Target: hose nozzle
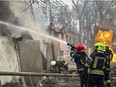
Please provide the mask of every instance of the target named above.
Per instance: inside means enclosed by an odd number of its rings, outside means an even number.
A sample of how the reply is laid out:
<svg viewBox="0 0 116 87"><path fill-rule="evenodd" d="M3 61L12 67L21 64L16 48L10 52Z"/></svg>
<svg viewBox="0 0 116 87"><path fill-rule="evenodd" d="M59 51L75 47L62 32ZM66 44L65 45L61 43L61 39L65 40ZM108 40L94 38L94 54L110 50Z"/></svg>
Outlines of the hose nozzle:
<svg viewBox="0 0 116 87"><path fill-rule="evenodd" d="M76 49L74 45L69 43L66 44L68 45L72 48L75 48Z"/></svg>
<svg viewBox="0 0 116 87"><path fill-rule="evenodd" d="M70 45L68 42L67 45Z"/></svg>

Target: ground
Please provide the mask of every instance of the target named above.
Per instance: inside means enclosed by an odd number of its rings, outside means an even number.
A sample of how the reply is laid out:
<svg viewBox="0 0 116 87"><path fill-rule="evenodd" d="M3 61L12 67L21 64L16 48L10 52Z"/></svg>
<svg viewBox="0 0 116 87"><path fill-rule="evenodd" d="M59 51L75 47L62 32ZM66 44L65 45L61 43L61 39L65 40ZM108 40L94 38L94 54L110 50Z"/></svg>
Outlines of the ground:
<svg viewBox="0 0 116 87"><path fill-rule="evenodd" d="M51 80L47 80L41 83L44 84L37 87L79 87L80 83L79 85L79 78L77 77L57 77L53 78L49 79Z"/></svg>

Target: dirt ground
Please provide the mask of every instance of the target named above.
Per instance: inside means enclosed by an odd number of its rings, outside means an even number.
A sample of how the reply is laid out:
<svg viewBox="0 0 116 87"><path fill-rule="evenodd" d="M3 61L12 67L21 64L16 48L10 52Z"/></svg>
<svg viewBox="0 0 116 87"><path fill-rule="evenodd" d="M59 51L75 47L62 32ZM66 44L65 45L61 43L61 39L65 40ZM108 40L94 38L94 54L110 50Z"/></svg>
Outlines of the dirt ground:
<svg viewBox="0 0 116 87"><path fill-rule="evenodd" d="M79 80L79 78L77 77L56 77L54 78L46 79L46 81L44 81L40 84L43 84L38 86L39 87L80 87Z"/></svg>

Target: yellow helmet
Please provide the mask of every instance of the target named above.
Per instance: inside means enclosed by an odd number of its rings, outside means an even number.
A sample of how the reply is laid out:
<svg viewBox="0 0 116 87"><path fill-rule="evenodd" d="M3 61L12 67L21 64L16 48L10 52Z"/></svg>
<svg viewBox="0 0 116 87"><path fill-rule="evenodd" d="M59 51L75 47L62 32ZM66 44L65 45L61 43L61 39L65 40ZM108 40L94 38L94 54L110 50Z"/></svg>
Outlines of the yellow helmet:
<svg viewBox="0 0 116 87"><path fill-rule="evenodd" d="M107 50L106 49L106 45L100 42L95 43L94 45L96 48L96 50L101 51Z"/></svg>

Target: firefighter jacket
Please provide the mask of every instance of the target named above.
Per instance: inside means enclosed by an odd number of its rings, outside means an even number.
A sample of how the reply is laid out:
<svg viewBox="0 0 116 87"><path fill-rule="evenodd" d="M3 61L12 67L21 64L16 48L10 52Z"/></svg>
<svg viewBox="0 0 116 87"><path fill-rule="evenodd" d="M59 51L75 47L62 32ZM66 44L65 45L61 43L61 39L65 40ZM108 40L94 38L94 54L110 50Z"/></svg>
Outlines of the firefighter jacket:
<svg viewBox="0 0 116 87"><path fill-rule="evenodd" d="M75 50L71 50L70 57L71 55L72 59L73 57L76 64L78 73L79 72L84 71L84 66L87 59L87 54L84 52L78 52Z"/></svg>
<svg viewBox="0 0 116 87"><path fill-rule="evenodd" d="M105 52L99 51L94 51L90 56L87 61L85 65L85 68L89 68L90 69L89 73L91 74L104 75L104 72L109 72L110 71L110 67L107 60L107 56L103 53Z"/></svg>

